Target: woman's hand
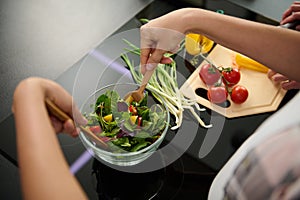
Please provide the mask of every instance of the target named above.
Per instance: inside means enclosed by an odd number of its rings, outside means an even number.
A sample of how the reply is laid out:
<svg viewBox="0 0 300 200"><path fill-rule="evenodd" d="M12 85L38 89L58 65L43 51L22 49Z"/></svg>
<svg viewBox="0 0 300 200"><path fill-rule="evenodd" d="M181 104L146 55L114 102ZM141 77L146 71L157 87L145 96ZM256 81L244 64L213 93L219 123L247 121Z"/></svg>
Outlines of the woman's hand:
<svg viewBox="0 0 300 200"><path fill-rule="evenodd" d="M76 119L77 119L75 124L74 121L70 119L65 121L61 121L57 118L51 114L49 112L49 117L51 121L51 123L56 133L65 133L70 135L73 137L77 137L80 132L80 129L75 125L85 125L87 122L85 118L80 114L78 108L77 109L76 105L73 105L72 111L66 113L72 113L73 118L75 118L75 116L77 116Z"/></svg>
<svg viewBox="0 0 300 200"><path fill-rule="evenodd" d="M268 72L268 76L273 82L277 84L281 84L281 87L286 90L296 89L300 89L300 83L296 81L292 80L290 80L285 76L272 70L269 70Z"/></svg>
<svg viewBox="0 0 300 200"><path fill-rule="evenodd" d="M300 21L300 1L296 1L283 13L282 17L282 21L279 23L282 25L287 23L291 23L296 21ZM296 30L300 31L300 25L298 25L295 27L295 31Z"/></svg>
<svg viewBox="0 0 300 200"><path fill-rule="evenodd" d="M45 108L45 99L48 98L52 100L52 101L72 118L73 118L76 124L84 125L86 123L86 119L82 116L78 109L76 105L74 105L73 100L70 94L66 90L56 83L50 80L41 78L32 77L24 80L19 84L15 91L14 97L13 112L15 112L18 106L18 112L23 112L19 108L26 106L26 108L31 109L31 112L38 111ZM74 137L79 134L79 129L75 125L72 120L68 120L64 122L60 121L55 117L49 114L49 118L54 129L56 133L66 133Z"/></svg>
<svg viewBox="0 0 300 200"><path fill-rule="evenodd" d="M141 53L140 61L141 59L141 72L144 74L146 70L151 70L156 67L159 62L165 64L173 61L169 58L164 57L164 53L174 53L178 50L180 43L183 39L185 35L184 34L184 28L180 25L184 23L179 23L178 20L180 20L180 13L185 11L181 10L177 10L161 17L151 20L146 24L142 26L140 30L141 39L140 43Z"/></svg>
<svg viewBox="0 0 300 200"><path fill-rule="evenodd" d="M296 81L288 79L287 77L275 71L271 70L269 70L268 73L268 77L274 81L276 83L281 84L281 87L286 90L295 89L300 89L300 83ZM282 25L287 23L291 23L296 21L300 21L300 1L296 1L283 13L282 17L282 21L279 23ZM300 31L300 25L296 25L294 29Z"/></svg>

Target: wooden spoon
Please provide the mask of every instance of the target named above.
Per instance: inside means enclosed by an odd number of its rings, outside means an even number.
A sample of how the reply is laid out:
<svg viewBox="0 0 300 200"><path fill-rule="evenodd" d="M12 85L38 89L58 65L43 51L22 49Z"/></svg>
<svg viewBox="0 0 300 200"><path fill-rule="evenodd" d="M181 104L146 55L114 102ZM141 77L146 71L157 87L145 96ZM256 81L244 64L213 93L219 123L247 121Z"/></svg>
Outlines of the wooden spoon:
<svg viewBox="0 0 300 200"><path fill-rule="evenodd" d="M144 98L144 91L147 85L147 84L155 70L156 69L154 69L150 71L146 71L146 73L145 73L139 88L137 90L133 91L130 92L125 95L123 99L128 102L132 102L132 100L138 102Z"/></svg>
<svg viewBox="0 0 300 200"><path fill-rule="evenodd" d="M46 98L45 102L48 110L52 115L56 117L60 120L64 122L65 121L71 119L74 125L74 120L67 114L63 111L55 104L50 100L51 99ZM107 149L108 145L98 137L92 132L88 128L81 125L80 127L79 125L80 130L87 134L88 138L89 137L99 145Z"/></svg>

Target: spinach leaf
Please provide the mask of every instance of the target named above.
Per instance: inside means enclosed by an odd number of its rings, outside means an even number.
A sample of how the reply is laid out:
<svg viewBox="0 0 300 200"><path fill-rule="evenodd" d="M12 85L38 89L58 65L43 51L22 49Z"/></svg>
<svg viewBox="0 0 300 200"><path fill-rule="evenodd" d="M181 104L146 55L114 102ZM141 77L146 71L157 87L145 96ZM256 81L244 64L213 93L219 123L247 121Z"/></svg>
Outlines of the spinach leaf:
<svg viewBox="0 0 300 200"><path fill-rule="evenodd" d="M148 94L147 90L144 95L144 97L139 103L140 106L147 106Z"/></svg>
<svg viewBox="0 0 300 200"><path fill-rule="evenodd" d="M120 101L120 97L118 93L115 91L107 91L107 95L111 100L111 113L117 112L118 110L118 101Z"/></svg>
<svg viewBox="0 0 300 200"><path fill-rule="evenodd" d="M150 111L148 107L146 106L141 106L143 107L138 107L137 109L138 115L142 117L143 120L149 120L149 111Z"/></svg>
<svg viewBox="0 0 300 200"><path fill-rule="evenodd" d="M102 109L102 116L105 116L112 113L112 110L117 110L117 102L120 98L119 94L115 91L113 91L107 90L105 94L100 95L97 100L95 106L95 110L98 115L100 113L100 109Z"/></svg>
<svg viewBox="0 0 300 200"><path fill-rule="evenodd" d="M117 135L119 133L120 129L119 127L116 127L114 128L110 131L107 130L102 132L100 135L102 136L113 137Z"/></svg>
<svg viewBox="0 0 300 200"><path fill-rule="evenodd" d="M149 133L145 131L142 130L140 131L135 135L135 139L138 140L142 138L142 139L149 138L151 137Z"/></svg>
<svg viewBox="0 0 300 200"><path fill-rule="evenodd" d="M135 152L151 144L151 142L147 141L143 140L145 141L139 143L132 148L131 151L134 152Z"/></svg>
<svg viewBox="0 0 300 200"><path fill-rule="evenodd" d="M129 141L128 137L121 137L123 138L118 138L112 141L112 143L118 146L126 147L130 147L131 145L129 142Z"/></svg>

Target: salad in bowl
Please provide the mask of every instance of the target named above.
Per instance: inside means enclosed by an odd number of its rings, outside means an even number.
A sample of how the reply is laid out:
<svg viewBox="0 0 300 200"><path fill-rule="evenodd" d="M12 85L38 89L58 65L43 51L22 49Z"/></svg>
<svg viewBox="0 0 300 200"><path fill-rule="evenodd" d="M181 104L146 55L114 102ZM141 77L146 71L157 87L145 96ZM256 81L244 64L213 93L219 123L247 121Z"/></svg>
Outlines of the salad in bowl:
<svg viewBox="0 0 300 200"><path fill-rule="evenodd" d="M155 99L150 91L145 90L143 99L137 102L131 98L123 99L126 93L136 89L139 85L127 83L123 84L115 84L107 86L98 90L88 97L81 108L82 114L88 119L88 123L85 128L89 129L97 138L97 141L84 132L79 133L80 138L86 148L92 151L94 155L98 160L121 166L128 166L137 164L148 158L159 146L163 140L167 132L169 124L169 112L163 101L156 93Z"/></svg>

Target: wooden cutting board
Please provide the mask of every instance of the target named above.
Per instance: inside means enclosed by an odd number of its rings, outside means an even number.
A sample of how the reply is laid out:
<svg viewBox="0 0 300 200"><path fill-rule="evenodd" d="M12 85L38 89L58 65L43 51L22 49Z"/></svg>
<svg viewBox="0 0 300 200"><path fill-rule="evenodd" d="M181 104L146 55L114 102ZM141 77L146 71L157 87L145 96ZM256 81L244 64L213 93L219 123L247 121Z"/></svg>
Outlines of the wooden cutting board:
<svg viewBox="0 0 300 200"><path fill-rule="evenodd" d="M199 71L202 66L208 62L203 61L195 71L191 75L185 82L180 89L183 94L187 97L191 99L196 99L198 103L225 116L225 117L232 118L261 113L273 111L277 109L284 96L287 92L280 87L281 86L275 84L268 78L266 73L259 72L243 68L240 69L241 75L241 79L238 85L244 85L248 90L249 94L248 98L244 103L240 104L236 104L231 101L230 97L228 97L229 104L226 108L212 103L205 98L196 94L197 89L201 88L206 90L207 86L203 83L199 77ZM217 66L233 66L233 63L235 52L231 50L220 45L216 45L215 47L207 57L209 59Z"/></svg>

